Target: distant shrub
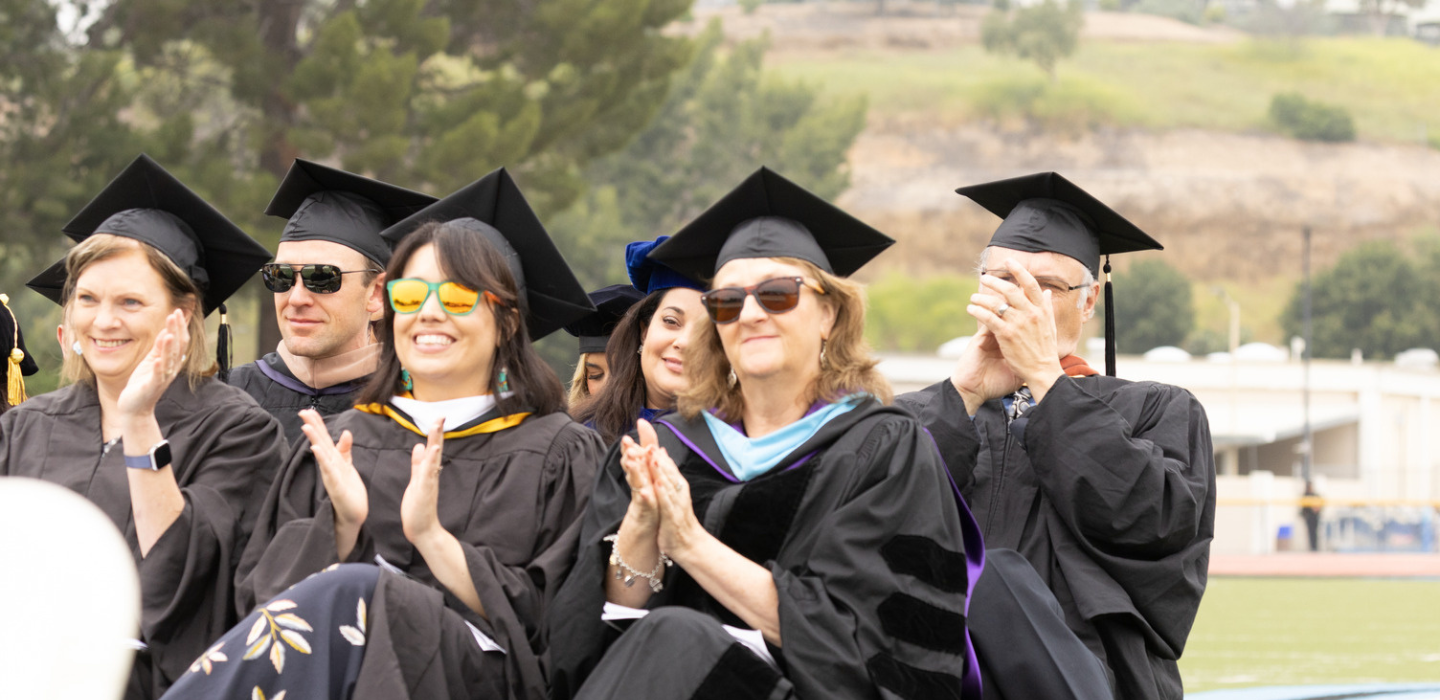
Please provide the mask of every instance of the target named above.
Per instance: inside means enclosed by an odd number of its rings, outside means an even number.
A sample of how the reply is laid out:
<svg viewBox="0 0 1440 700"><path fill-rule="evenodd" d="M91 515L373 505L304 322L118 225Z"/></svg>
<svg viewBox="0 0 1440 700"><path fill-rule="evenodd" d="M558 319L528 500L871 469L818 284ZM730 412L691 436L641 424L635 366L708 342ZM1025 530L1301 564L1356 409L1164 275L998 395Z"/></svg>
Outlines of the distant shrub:
<svg viewBox="0 0 1440 700"><path fill-rule="evenodd" d="M1204 20L1202 4L1199 0L1142 0L1132 8L1132 12L1167 17L1191 24L1198 25Z"/></svg>
<svg viewBox="0 0 1440 700"><path fill-rule="evenodd" d="M948 275L921 279L895 272L868 286L866 334L872 346L878 351L933 352L944 342L963 335L973 335L976 330L975 320L964 311L971 295L977 290L978 281L974 275Z"/></svg>
<svg viewBox="0 0 1440 700"><path fill-rule="evenodd" d="M764 0L737 0L745 15L751 15L766 1Z"/></svg>
<svg viewBox="0 0 1440 700"><path fill-rule="evenodd" d="M1141 122L1140 109L1128 93L1110 86L1076 78L1068 78L1055 84L1041 79L1017 79L993 81L981 84L970 95L971 106L976 115L1000 122L1023 121L1051 132L1078 134L1101 127Z"/></svg>
<svg viewBox="0 0 1440 700"><path fill-rule="evenodd" d="M1280 130L1295 138L1303 140L1331 142L1343 142L1354 141L1356 137L1353 118L1345 108L1309 100L1299 93L1280 93L1273 96L1269 110L1270 119Z"/></svg>

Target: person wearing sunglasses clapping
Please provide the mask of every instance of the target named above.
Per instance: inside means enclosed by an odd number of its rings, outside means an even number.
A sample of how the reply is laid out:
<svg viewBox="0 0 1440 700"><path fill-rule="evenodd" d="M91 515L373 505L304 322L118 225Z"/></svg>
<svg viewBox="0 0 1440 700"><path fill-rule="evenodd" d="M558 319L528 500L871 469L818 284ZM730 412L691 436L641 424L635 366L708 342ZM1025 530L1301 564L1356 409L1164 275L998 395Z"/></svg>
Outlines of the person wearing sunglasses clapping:
<svg viewBox="0 0 1440 700"><path fill-rule="evenodd" d="M645 296L630 307L611 333L605 352L609 377L596 395L570 409L576 419L597 430L608 445L635 428L637 420L652 420L674 409L676 397L687 386L684 374L684 356L691 326L705 314L700 301L702 285L647 257L650 252L670 237L662 236L653 241L631 242L626 248L627 270L635 291Z"/></svg>
<svg viewBox="0 0 1440 700"><path fill-rule="evenodd" d="M299 411L310 408L328 416L352 407L354 395L374 371L379 354L371 322L380 316L384 302L384 272L392 247L380 234L382 229L436 201L434 197L297 158L264 213L287 219L273 262L262 266L262 282L272 294L282 341L275 351L231 371L228 382L244 390L280 421L290 442L301 438Z"/></svg>
<svg viewBox="0 0 1440 700"><path fill-rule="evenodd" d="M530 343L595 310L517 187L502 168L384 231L385 238L399 242L389 266L379 364L354 408L325 419L307 410L303 430L310 449L296 449L274 483L236 576L243 619L170 692L176 698L321 697L415 698L545 698L543 607L572 560L574 532L570 527L587 501L603 447L597 435L566 415L562 383Z"/></svg>
<svg viewBox="0 0 1440 700"><path fill-rule="evenodd" d="M864 303L860 285L845 279L894 240L764 167L648 256L691 278L714 277L684 355L686 388L679 393L677 413L644 422L609 453L581 528L578 561L549 612L553 697L582 699L979 697L965 624L969 585L983 558L979 531L950 484L933 442L912 417L886 404L891 393L863 339Z"/></svg>

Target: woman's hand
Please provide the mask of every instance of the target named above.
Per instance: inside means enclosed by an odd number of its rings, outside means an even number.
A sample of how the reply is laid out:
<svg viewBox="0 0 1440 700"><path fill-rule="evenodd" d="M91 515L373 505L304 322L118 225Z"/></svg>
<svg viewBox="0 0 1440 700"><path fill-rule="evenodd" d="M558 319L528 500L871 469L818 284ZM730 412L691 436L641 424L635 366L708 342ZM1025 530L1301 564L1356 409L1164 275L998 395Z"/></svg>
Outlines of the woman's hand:
<svg viewBox="0 0 1440 700"><path fill-rule="evenodd" d="M685 558L686 553L697 541L706 538L708 534L695 516L687 481L664 448L656 448L649 463L652 484L659 506L659 525L657 542L661 552L679 559Z"/></svg>
<svg viewBox="0 0 1440 700"><path fill-rule="evenodd" d="M439 520L438 509L439 477L442 469L443 435L443 420L439 420L430 428L425 445L417 444L412 450L412 475L401 502L401 513L402 527L407 540L421 549L426 540L441 534L447 534Z"/></svg>
<svg viewBox="0 0 1440 700"><path fill-rule="evenodd" d="M346 561L355 545L360 529L368 516L368 492L351 459L352 435L348 430L343 432L338 443L332 441L321 416L313 408L298 412L303 423L302 431L309 441L318 466L324 488L330 499L334 513L338 557L340 561Z"/></svg>
<svg viewBox="0 0 1440 700"><path fill-rule="evenodd" d="M654 485L651 480L651 471L648 465L658 445L658 438L652 425L643 419L638 422L637 431L641 441L639 445L627 435L621 441L621 464L631 491L631 501L620 529L639 535L647 535L646 539L653 539L658 531L659 514Z"/></svg>
<svg viewBox="0 0 1440 700"><path fill-rule="evenodd" d="M156 402L183 369L186 358L185 353L190 341L186 318L182 310L177 309L166 318L164 327L157 335L150 351L135 368L117 400L117 408L123 420L131 420L153 415Z"/></svg>

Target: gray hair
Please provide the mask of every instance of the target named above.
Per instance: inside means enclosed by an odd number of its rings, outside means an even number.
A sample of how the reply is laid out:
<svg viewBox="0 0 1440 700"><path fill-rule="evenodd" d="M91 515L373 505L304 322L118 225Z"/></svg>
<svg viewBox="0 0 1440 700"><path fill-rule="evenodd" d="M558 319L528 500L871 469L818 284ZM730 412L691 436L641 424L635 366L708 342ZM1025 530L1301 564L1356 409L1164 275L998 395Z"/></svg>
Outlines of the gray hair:
<svg viewBox="0 0 1440 700"><path fill-rule="evenodd" d="M1081 282L1076 307L1078 309L1084 309L1087 302L1089 293L1096 281L1094 274L1088 268L1082 265L1083 273L1083 277ZM980 254L975 270L977 274L982 274L986 269L986 264L991 246L987 246Z"/></svg>

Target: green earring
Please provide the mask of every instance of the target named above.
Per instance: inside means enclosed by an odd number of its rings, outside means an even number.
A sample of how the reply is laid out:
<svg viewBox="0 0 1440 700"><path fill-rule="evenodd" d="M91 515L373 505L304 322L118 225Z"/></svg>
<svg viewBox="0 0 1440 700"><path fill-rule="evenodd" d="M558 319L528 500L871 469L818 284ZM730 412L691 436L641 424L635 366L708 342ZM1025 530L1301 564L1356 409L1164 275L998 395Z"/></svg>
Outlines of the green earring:
<svg viewBox="0 0 1440 700"><path fill-rule="evenodd" d="M498 391L503 394L510 391L508 381L507 370L503 367L498 374Z"/></svg>
<svg viewBox="0 0 1440 700"><path fill-rule="evenodd" d="M403 390L408 392L413 390L413 380L408 371L402 368L400 374L400 378Z"/></svg>

